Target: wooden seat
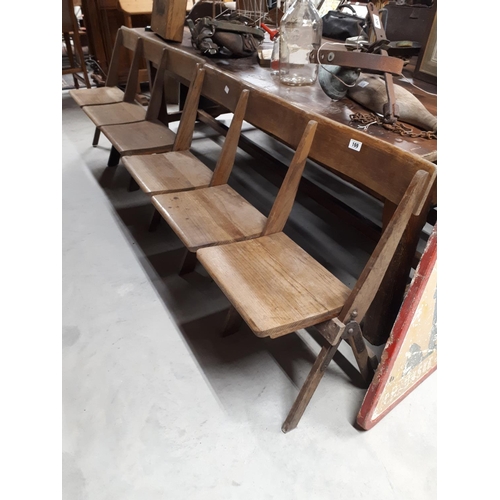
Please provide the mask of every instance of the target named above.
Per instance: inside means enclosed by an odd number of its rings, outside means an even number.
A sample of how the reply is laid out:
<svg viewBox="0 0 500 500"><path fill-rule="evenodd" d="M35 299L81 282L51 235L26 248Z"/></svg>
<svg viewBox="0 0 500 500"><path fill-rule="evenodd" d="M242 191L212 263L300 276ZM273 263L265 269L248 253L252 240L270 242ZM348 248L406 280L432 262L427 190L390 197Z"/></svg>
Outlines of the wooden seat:
<svg viewBox="0 0 500 500"><path fill-rule="evenodd" d="M152 89L150 102L144 120L132 123L101 126L101 131L112 144L112 149L107 166L116 166L121 156L161 153L173 150L176 134L160 119L165 72L168 65L169 52L159 44L151 43L149 49L157 52L161 50L168 56L161 59ZM195 64L186 102L186 108L188 100L198 102L204 74L203 66L193 60ZM148 49L145 42L144 49L145 55ZM181 112L183 116L186 109Z"/></svg>
<svg viewBox="0 0 500 500"><path fill-rule="evenodd" d="M143 192L149 195L193 189L209 186L213 172L189 151L173 151L169 153L159 154L126 156L121 160Z"/></svg>
<svg viewBox="0 0 500 500"><path fill-rule="evenodd" d="M260 337L278 337L338 316L350 293L350 289L341 282L288 237L284 233L280 232L251 240L201 249L197 254L198 258L255 334Z"/></svg>
<svg viewBox="0 0 500 500"><path fill-rule="evenodd" d="M81 108L97 127L101 127L105 125L113 125L137 122L145 120L146 112L146 108L138 103L122 102L95 106L85 106Z"/></svg>
<svg viewBox="0 0 500 500"><path fill-rule="evenodd" d="M152 198L153 204L173 229L189 251L194 252L201 247L220 244L252 238L262 234L267 220L265 216L255 208L233 189L227 185L228 184L190 191L157 195Z"/></svg>
<svg viewBox="0 0 500 500"><path fill-rule="evenodd" d="M133 56L136 51L139 35L131 29L122 26L117 32L109 68L104 87L73 90L69 92L71 96L80 107L87 106L102 105L114 103L118 103L123 101L125 92L119 86L120 74L119 76L120 63L120 59L125 53L130 55L130 61L133 61ZM129 74L132 67L132 62L129 69Z"/></svg>
<svg viewBox="0 0 500 500"><path fill-rule="evenodd" d="M185 104L181 120L172 151L162 154L124 156L123 161L126 168L143 191L147 194L152 196L160 194L208 187L212 180L213 172L202 162L195 157L189 150L191 146L199 101L194 99L199 95L193 93ZM248 99L249 91L245 89L241 92L230 127L214 172L219 172L223 165L233 165ZM211 86L217 76L213 72L205 71L202 88ZM220 85L232 86L230 78L224 78Z"/></svg>
<svg viewBox="0 0 500 500"><path fill-rule="evenodd" d="M243 319L257 336L274 338L289 334L299 329L314 327L323 337L323 345L282 427L284 433L296 427L341 341L346 340L352 349L360 371L367 384L371 381L378 361L363 339L361 324L380 287L382 281L412 217L418 217L427 205L436 176L436 168L432 163L367 135L305 111L294 109L277 98L274 103L265 103L261 95L251 92L254 99L249 105L246 120L258 124L264 115L272 122L276 137L284 139L293 146L298 127L315 119L318 123L311 150L317 155L334 156L343 178L364 189L381 199L390 201L396 208L391 218L387 220L379 240L354 287L350 289L333 274L284 234L283 229L290 212L296 191L285 188L295 184L288 179L290 168L267 220L263 235L237 242L200 247L196 251L197 258L227 297L231 304L224 333L230 333L238 328L238 320ZM176 197L169 195L167 208L171 215L176 212L181 203L188 193L179 193ZM189 213L176 220L178 226L183 226L182 232L170 221L178 235L187 234L193 214ZM222 205L214 201L211 213L217 218ZM357 141L358 150L349 147L350 141ZM199 195L209 189L192 192ZM193 226L191 240L196 232Z"/></svg>

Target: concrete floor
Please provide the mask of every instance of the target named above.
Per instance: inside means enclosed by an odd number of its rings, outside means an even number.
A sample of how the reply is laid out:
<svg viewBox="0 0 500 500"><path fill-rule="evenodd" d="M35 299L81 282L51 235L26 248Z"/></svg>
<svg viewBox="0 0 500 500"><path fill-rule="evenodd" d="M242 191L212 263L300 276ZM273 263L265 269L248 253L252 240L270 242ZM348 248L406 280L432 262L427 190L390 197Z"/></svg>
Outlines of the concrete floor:
<svg viewBox="0 0 500 500"><path fill-rule="evenodd" d="M146 230L153 210L142 191L128 192L128 176L123 166L106 168L110 143L102 136L99 147L92 148L93 124L64 91L62 99L63 166L63 336L62 340L63 410L63 500L212 500L307 500L311 499L430 500L437 497L436 415L437 377L435 373L369 432L357 430L353 425L365 392L348 361L353 361L345 345L328 370L296 430L284 435L280 428L314 359L318 346L305 331L274 340L258 339L245 326L235 335L221 339L219 332L229 302L201 268L181 279L177 274L184 247L164 222L154 234ZM370 244L340 244L335 238L336 221L326 224L327 216L299 196L286 232L309 245L308 251L324 255L326 247L342 261L341 278L351 286L370 250ZM238 171L232 181L242 193L258 184L272 202L273 184L244 166L251 159L241 152L237 160ZM213 134L199 126L192 149L212 166L221 147ZM322 239L316 236L318 228L324 230ZM352 230L343 227L343 237ZM271 205L264 201L263 212Z"/></svg>

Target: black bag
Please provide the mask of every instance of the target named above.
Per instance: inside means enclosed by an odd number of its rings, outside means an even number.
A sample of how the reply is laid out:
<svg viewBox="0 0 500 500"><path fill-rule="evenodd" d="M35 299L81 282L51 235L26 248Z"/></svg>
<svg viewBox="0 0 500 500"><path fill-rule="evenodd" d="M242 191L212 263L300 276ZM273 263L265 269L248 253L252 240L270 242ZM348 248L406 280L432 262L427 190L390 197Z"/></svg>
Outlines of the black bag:
<svg viewBox="0 0 500 500"><path fill-rule="evenodd" d="M207 17L197 19L195 24L191 19L186 20L191 33L192 45L200 51L203 55L215 57L219 56L232 57L247 57L253 55L256 51L259 44L263 41L265 33L263 29L249 26L246 24L250 19L232 12L229 16L223 16L218 19Z"/></svg>
<svg viewBox="0 0 500 500"><path fill-rule="evenodd" d="M322 18L323 24L323 29L322 33L323 37L344 41L348 38L366 34L364 33L363 27L365 19L357 16L354 8L351 5L346 4L342 5L339 5L336 10L327 12ZM344 7L352 10L353 14L341 12Z"/></svg>

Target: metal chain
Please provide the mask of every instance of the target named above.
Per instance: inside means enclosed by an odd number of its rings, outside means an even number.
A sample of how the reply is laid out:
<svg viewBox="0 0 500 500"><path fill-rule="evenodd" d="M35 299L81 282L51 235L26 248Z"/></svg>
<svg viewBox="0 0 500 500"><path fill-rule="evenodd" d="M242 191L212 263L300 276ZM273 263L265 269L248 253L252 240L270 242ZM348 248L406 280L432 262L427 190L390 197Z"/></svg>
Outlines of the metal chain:
<svg viewBox="0 0 500 500"><path fill-rule="evenodd" d="M386 129L394 132L402 136L416 138L437 139L437 133L433 131L416 132L410 127L399 122L392 124L384 123L383 119L377 115L372 113L362 113L358 112L350 115L351 122L357 122L361 124L360 128L367 132L369 126L375 124L383 126Z"/></svg>

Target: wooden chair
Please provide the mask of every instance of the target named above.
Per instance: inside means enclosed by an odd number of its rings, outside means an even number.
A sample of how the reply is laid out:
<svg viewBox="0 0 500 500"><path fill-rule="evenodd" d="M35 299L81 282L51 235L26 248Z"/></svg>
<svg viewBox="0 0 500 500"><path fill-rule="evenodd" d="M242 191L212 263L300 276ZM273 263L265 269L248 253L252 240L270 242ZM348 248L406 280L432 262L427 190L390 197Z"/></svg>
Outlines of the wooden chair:
<svg viewBox="0 0 500 500"><path fill-rule="evenodd" d="M158 68L151 93L150 102L144 120L138 122L114 125L106 125L101 127L101 131L108 139L113 144L107 166L115 166L119 163L120 157L167 152L172 150L177 135L159 118L163 112L162 108L165 73L167 67L170 63L172 57L169 50L165 48L164 44L157 43L144 39L144 50L146 55L148 48L159 53L165 51L166 57L162 57L161 62ZM198 62L200 58L194 58L185 63L191 70L191 78L186 105L188 101L198 102L204 74L202 63ZM165 120L169 121L168 115Z"/></svg>
<svg viewBox="0 0 500 500"><path fill-rule="evenodd" d="M368 384L372 379L377 360L365 344L360 324L374 298L411 217L419 215L427 204L436 176L435 166L426 160L402 151L386 143L314 114L300 111L280 101L281 113L269 106L265 109L272 123L267 126L276 132L276 137L290 141L297 135L297 128L313 118L319 122L311 150L318 156L332 155L338 162L337 171L343 177L377 197L391 202L397 207L382 233L377 245L352 290L282 232L292 206L294 193L281 190L278 197L286 198L286 204L276 201L261 236L226 244L197 246L198 241L206 243L199 235L204 234L222 205L217 199L200 223L193 235L185 236L186 228L181 215L189 196L193 194L198 198L205 190L153 197L162 202L164 213L176 231L196 252L196 257L233 305L228 314L226 329L233 328L241 317L258 337L276 338L304 328L315 327L323 337L324 344L282 427L284 433L295 428L342 340L346 340L351 346L361 373ZM259 123L263 116L256 99L249 106L246 121ZM195 213L201 212L197 199L190 200ZM348 148L352 140L359 141L356 149ZM233 218L233 213L224 211L222 215ZM186 217L193 218L193 210Z"/></svg>
<svg viewBox="0 0 500 500"><path fill-rule="evenodd" d="M62 0L62 32L66 47L68 57L70 64L70 68L62 68L62 74L72 74L75 87L79 89L78 77L78 73L82 73L85 84L89 90L91 87L80 38L78 22L74 10L73 0ZM76 52L76 54L73 49L73 45Z"/></svg>

